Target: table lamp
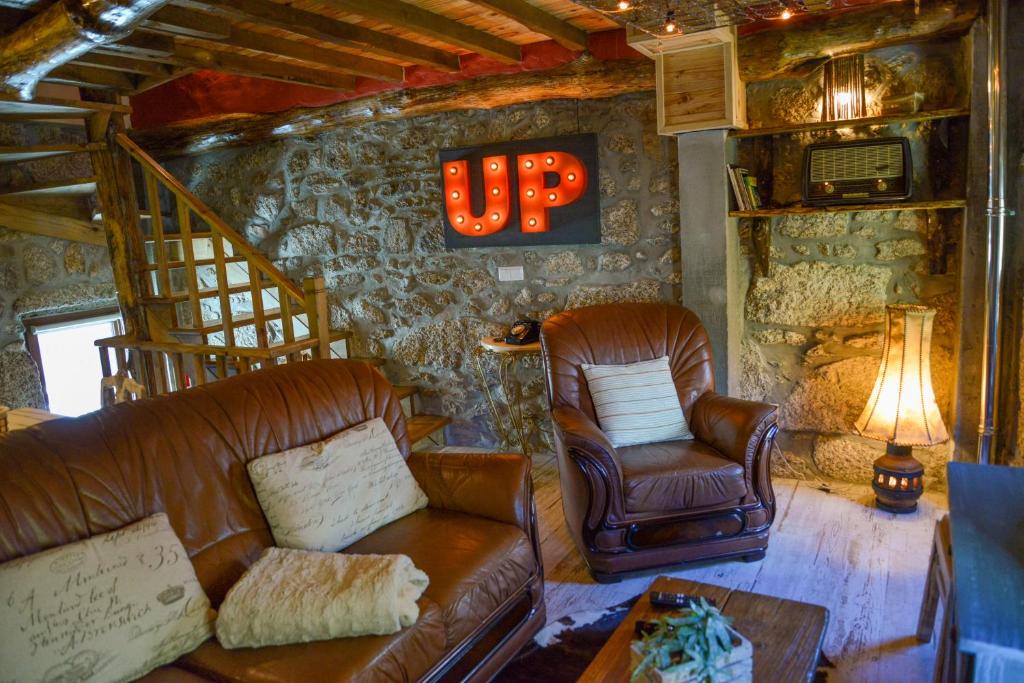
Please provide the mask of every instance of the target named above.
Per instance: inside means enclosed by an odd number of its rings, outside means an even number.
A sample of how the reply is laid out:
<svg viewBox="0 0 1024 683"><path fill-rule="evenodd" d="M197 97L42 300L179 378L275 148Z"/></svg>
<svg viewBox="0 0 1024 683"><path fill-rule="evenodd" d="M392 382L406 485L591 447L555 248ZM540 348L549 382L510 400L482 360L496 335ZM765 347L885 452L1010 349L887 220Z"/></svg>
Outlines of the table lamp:
<svg viewBox="0 0 1024 683"><path fill-rule="evenodd" d="M862 436L887 442L886 454L874 461L872 487L875 492L877 508L896 513L908 513L915 510L923 489L924 468L912 455L913 446L930 446L947 441L949 437L936 402L931 380L930 353L934 309L918 305L894 304L886 306L886 329L880 366L873 390L863 412L855 423L855 430Z"/></svg>

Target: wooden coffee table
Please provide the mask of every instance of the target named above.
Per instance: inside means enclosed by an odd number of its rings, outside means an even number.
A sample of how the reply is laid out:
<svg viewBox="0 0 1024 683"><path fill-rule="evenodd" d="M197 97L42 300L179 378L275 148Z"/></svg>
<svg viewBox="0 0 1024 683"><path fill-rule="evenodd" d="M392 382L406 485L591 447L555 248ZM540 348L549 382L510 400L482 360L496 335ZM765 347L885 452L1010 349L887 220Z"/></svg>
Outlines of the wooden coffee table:
<svg viewBox="0 0 1024 683"><path fill-rule="evenodd" d="M585 682L625 683L630 679L630 648L636 620L656 618L665 611L650 606L649 591L676 592L715 600L722 612L733 619L733 627L753 643L754 649L754 681L768 683L812 681L816 669L828 619L828 610L820 606L668 577L658 577L641 597L578 681Z"/></svg>

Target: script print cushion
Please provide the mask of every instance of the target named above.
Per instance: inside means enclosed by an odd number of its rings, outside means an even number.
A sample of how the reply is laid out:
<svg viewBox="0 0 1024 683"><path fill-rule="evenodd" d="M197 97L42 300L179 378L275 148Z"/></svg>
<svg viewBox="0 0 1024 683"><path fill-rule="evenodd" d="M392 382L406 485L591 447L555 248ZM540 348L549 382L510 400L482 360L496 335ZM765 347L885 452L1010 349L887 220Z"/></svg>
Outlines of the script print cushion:
<svg viewBox="0 0 1024 683"><path fill-rule="evenodd" d="M96 683L133 680L188 653L213 635L213 612L186 553L164 513L160 513L112 532L0 564L0 680L24 683L50 683L56 681L88 681Z"/></svg>
<svg viewBox="0 0 1024 683"><path fill-rule="evenodd" d="M412 475L383 419L376 418L333 435L322 442L255 459L248 464L249 475L277 545L286 548L333 552L352 544L380 527L426 506L428 500Z"/></svg>
<svg viewBox="0 0 1024 683"><path fill-rule="evenodd" d="M614 446L619 447L640 444L693 438L686 421L673 380L668 357L662 357L653 360L621 365L582 365L599 425Z"/></svg>

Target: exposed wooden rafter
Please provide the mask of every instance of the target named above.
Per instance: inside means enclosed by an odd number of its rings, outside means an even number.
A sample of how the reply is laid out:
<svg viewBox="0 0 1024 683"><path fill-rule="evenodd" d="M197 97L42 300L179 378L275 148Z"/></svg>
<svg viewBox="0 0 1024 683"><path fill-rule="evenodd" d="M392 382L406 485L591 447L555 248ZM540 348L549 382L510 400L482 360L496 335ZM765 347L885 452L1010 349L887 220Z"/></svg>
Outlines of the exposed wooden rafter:
<svg viewBox="0 0 1024 683"><path fill-rule="evenodd" d="M0 203L0 221L5 226L15 230L48 237L102 246L106 246L106 239L103 231L86 219L45 212L32 207L4 203Z"/></svg>
<svg viewBox="0 0 1024 683"><path fill-rule="evenodd" d="M167 6L156 12L142 24L143 29L165 32L174 35L179 35L207 39L224 39L231 33L231 23L225 18L174 6Z"/></svg>
<svg viewBox="0 0 1024 683"><path fill-rule="evenodd" d="M244 56L232 52L207 49L190 45L177 45L173 61L181 65L193 68L201 68L224 72L298 83L339 90L352 90L355 86L355 79L349 75L282 62Z"/></svg>
<svg viewBox="0 0 1024 683"><path fill-rule="evenodd" d="M587 33L567 22L523 0L469 0L474 4L486 7L505 16L535 32L545 35L571 50L582 50L587 48Z"/></svg>
<svg viewBox="0 0 1024 683"><path fill-rule="evenodd" d="M397 59L450 71L458 71L459 60L457 55L382 32L334 20L319 14L265 0L181 0L189 6L212 10L239 20L249 21L340 46L360 49Z"/></svg>
<svg viewBox="0 0 1024 683"><path fill-rule="evenodd" d="M400 82L404 77L404 68L398 65L335 50L326 49L295 40L290 40L276 36L252 31L235 26L228 37L220 42L225 45L276 55L314 64L319 64L354 75L360 75L385 81Z"/></svg>
<svg viewBox="0 0 1024 683"><path fill-rule="evenodd" d="M325 4L332 8L383 22L396 28L400 28L433 38L439 41L492 57L506 63L515 63L521 60L520 48L514 44L490 34L400 0L327 0Z"/></svg>
<svg viewBox="0 0 1024 683"><path fill-rule="evenodd" d="M84 67L61 67L99 45L127 36L147 16L164 4L167 0L90 0L90 2L55 2L13 30L0 36L0 90L16 95L23 99L31 99L39 82L59 68L72 69L73 83L78 77L75 71ZM94 84L114 88L109 79Z"/></svg>
<svg viewBox="0 0 1024 683"><path fill-rule="evenodd" d="M823 16L820 21L803 23L782 29L762 31L745 36L738 43L739 76L746 82L769 80L814 67L833 56L856 53L902 43L926 40L938 35L966 33L980 13L981 7L979 0L949 0L948 2L886 3L853 11Z"/></svg>
<svg viewBox="0 0 1024 683"><path fill-rule="evenodd" d="M215 120L203 120L132 133L133 139L155 156L165 157L202 152L222 147L255 144L280 137L314 135L329 129L357 125L372 121L393 120L447 111L466 109L488 109L557 98L578 99L606 98L628 93L654 90L655 84L653 62L632 60L598 60L586 55L565 66L547 71L519 73L465 81L455 84L411 90L395 90L318 108L298 109L271 115L231 115Z"/></svg>

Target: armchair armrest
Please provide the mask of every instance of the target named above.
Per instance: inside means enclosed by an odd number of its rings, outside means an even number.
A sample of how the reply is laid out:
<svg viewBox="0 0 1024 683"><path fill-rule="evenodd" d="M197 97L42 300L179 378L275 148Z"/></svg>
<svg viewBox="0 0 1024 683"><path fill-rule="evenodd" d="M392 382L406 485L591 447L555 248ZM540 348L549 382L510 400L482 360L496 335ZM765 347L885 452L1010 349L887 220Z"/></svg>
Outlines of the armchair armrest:
<svg viewBox="0 0 1024 683"><path fill-rule="evenodd" d="M690 427L695 437L713 447L721 453L746 468L749 476L763 436L777 423L777 405L734 398L708 391L695 402L693 409Z"/></svg>
<svg viewBox="0 0 1024 683"><path fill-rule="evenodd" d="M466 513L518 526L531 537L532 482L530 460L518 453L413 452L406 461L413 475L429 499L429 507Z"/></svg>
<svg viewBox="0 0 1024 683"><path fill-rule="evenodd" d="M623 477L615 448L604 433L593 420L576 407L568 406L559 406L552 409L551 413L554 424L560 433L566 449L585 452L597 461L608 474L614 478L614 483L621 489Z"/></svg>

